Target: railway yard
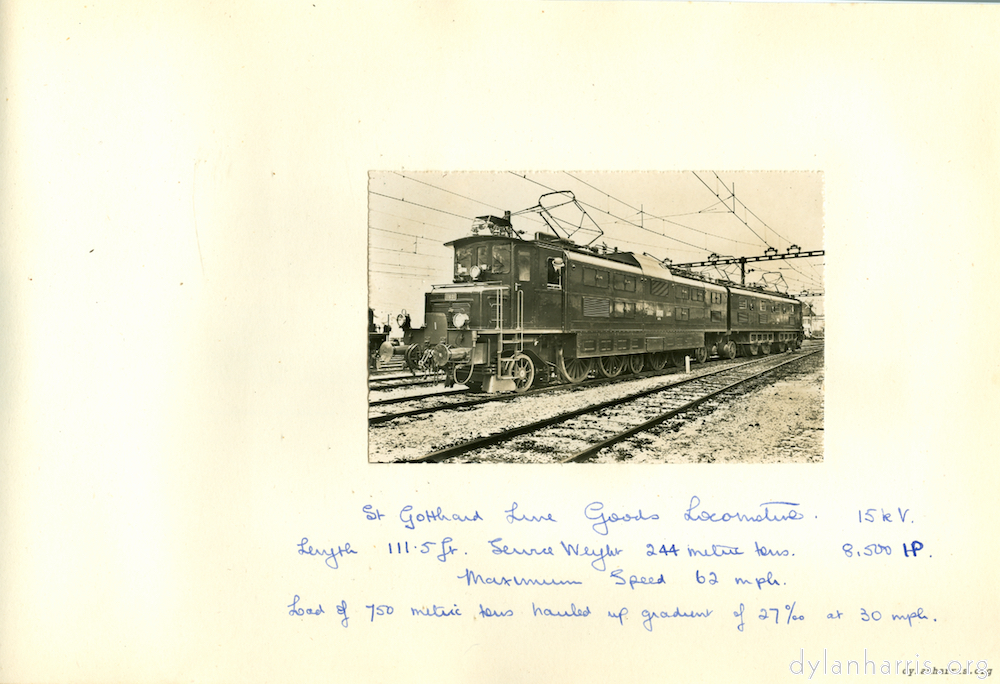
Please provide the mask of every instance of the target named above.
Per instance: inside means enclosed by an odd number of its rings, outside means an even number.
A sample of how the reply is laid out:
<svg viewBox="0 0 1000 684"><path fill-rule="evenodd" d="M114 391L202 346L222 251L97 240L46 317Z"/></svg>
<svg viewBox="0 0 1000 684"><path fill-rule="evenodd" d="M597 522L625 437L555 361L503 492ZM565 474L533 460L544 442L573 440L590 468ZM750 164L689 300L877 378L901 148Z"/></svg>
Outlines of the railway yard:
<svg viewBox="0 0 1000 684"><path fill-rule="evenodd" d="M447 389L442 374L414 374L392 367L371 374L369 384L369 458L370 462L535 463L587 462L608 463L767 463L818 462L823 460L823 398L824 362L822 341L807 341L800 350L759 357L692 363L690 374L682 367L621 377L613 381L593 379L575 385L555 384L521 393L486 395L470 392L460 384Z"/></svg>

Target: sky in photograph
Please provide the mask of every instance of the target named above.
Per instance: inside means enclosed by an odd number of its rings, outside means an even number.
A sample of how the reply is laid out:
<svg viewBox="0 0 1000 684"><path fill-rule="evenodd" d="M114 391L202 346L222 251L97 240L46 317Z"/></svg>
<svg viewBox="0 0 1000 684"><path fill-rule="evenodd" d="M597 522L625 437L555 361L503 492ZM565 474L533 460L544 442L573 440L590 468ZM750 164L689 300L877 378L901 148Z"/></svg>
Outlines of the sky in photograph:
<svg viewBox="0 0 1000 684"><path fill-rule="evenodd" d="M511 211L513 226L527 240L546 227L537 213L517 213L538 205L540 196L555 191L571 191L603 233L592 244L669 259L674 263L702 261L717 253L720 257L760 256L771 246L782 254L795 244L803 251L823 250L823 176L813 172L732 172L716 171L674 172L387 172L372 172L369 177L369 301L379 321L393 320L405 308L417 326L423 322L423 295L431 286L452 281L452 250L443 244L470 234L474 217ZM822 314L825 256L747 264L747 284L765 284L794 295L810 293L805 299ZM739 280L738 265L697 269L710 277ZM557 210L560 216L581 221L572 206ZM594 235L581 232L573 239L586 244ZM583 218L584 228L594 224Z"/></svg>

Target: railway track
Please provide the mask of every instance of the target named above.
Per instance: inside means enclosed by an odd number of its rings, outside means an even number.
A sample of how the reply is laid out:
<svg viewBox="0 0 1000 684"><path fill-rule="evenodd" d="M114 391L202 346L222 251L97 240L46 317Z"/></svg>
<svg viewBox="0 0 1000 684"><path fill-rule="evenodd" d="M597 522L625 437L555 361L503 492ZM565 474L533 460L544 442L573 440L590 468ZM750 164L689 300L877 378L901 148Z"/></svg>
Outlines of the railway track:
<svg viewBox="0 0 1000 684"><path fill-rule="evenodd" d="M820 347L794 354L761 357L746 362L728 365L720 369L618 398L572 410L531 423L514 427L438 450L421 457L398 462L519 462L526 452L532 452L532 461L558 463L592 459L603 450L685 412L789 364L795 363L822 351Z"/></svg>
<svg viewBox="0 0 1000 684"><path fill-rule="evenodd" d="M558 383L531 389L526 392L514 394L507 393L495 395L476 395L472 398L459 401L450 401L451 396L471 394L470 390L462 389L369 401L369 409L379 409L386 406L412 402L416 407L399 411L369 416L369 425L376 425L398 419L423 415L442 410L471 407L488 403L510 401L520 398L560 390L574 391L638 379L676 374L681 369L673 368L667 371L647 371L631 376L620 376L612 379L594 378L573 385ZM701 365L702 368L725 362L720 360L714 360ZM443 399L436 403L432 403L438 399Z"/></svg>
<svg viewBox="0 0 1000 684"><path fill-rule="evenodd" d="M638 379L674 375L682 371L679 367L661 371L647 371L629 376L621 376L612 379L594 378L573 385L557 383L532 389L524 393L491 395L475 395L471 398L458 401L451 400L458 395L467 395L471 393L469 389L460 389L414 395L410 395L369 401L369 408L380 412L383 407L401 404L413 404L412 408L408 408L393 412L370 414L369 425L379 425L393 420L429 414L441 410L472 407L486 403L512 401L520 397L526 397L558 390L575 391ZM697 372L722 364L728 365L745 361L734 362L716 359L695 366Z"/></svg>
<svg viewBox="0 0 1000 684"><path fill-rule="evenodd" d="M445 379L445 373L423 373L413 374L408 372L404 374L394 374L382 376L373 376L369 378L368 385L370 391L384 391L405 388L443 383Z"/></svg>

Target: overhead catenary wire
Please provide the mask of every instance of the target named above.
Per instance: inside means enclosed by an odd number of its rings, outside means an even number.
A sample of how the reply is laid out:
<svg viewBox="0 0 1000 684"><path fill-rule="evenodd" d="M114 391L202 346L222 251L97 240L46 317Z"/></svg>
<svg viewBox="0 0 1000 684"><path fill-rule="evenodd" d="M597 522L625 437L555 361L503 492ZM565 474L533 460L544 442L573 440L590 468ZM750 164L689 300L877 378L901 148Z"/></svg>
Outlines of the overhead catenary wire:
<svg viewBox="0 0 1000 684"><path fill-rule="evenodd" d="M671 248L683 253L702 254L710 250L704 247L647 227L628 215L622 216L581 200L580 204L610 218L613 222L633 227L661 238L668 239L679 246ZM566 172L572 179L639 213L643 217L673 224L685 229L713 238L733 243L755 246L750 243L718 235L697 229L669 219L670 214L661 216L647 212L602 190L598 187L570 173ZM810 289L822 289L822 276L811 262L809 266L816 277L789 264L781 269L786 275L786 280L802 284ZM406 195L399 193L397 197L387 193L370 191L372 195L396 202L404 203L431 211L471 222L474 218L455 211L451 211L426 203L406 199ZM484 206L500 209L497 205L482 202L476 199L400 173L393 172L402 179L411 181ZM401 216L381 209L371 208L370 211L427 226L451 231L455 229L444 225L431 223L406 216ZM412 240L417 239L439 244L439 240L409 233L370 225L371 230L391 235L397 235ZM413 251L394 249L390 247L372 247L390 253L396 252L401 255L427 256L444 261L450 257L428 254L417 249ZM730 199L714 193L717 199L711 204L696 212L689 212L685 215L709 212L720 213L712 210ZM523 174L508 172L513 175L552 192L560 191ZM725 211L738 217L764 245L769 243L743 219L727 206ZM661 246L634 240L618 239L618 241L657 250ZM758 215L748 208L745 203L737 199L738 203L776 235L780 239L785 239L760 219ZM411 268L402 264L383 264L388 267L404 269ZM699 181L711 190L713 189L698 174L694 174ZM379 271L373 268L371 272L380 272L388 274L400 275L394 271ZM527 218L540 223L539 219L532 216ZM424 197L429 196L424 192Z"/></svg>
<svg viewBox="0 0 1000 684"><path fill-rule="evenodd" d="M422 180L396 172L392 172L407 180L421 184L451 195L458 197L477 204L502 211L507 209L452 191ZM535 220L539 223L542 222Z"/></svg>
<svg viewBox="0 0 1000 684"><path fill-rule="evenodd" d="M733 195L734 202L739 202L741 206L752 215L766 227L770 230L775 233L776 236L788 243L792 242L781 235L769 225L754 212L740 199L734 194ZM725 184L716 172L713 171L713 173L721 184L722 182L725 187Z"/></svg>
<svg viewBox="0 0 1000 684"><path fill-rule="evenodd" d="M761 242L771 248L771 245L761 236L743 219L737 215L733 209L729 211L748 228ZM692 172L695 177L700 181L718 198L724 201L722 197L710 186L695 172ZM735 199L735 194L731 196Z"/></svg>
<svg viewBox="0 0 1000 684"><path fill-rule="evenodd" d="M427 258L447 260L451 261L453 258L449 256L430 254L424 252L403 250L376 246L371 246L370 249L414 256L417 256L423 258Z"/></svg>
<svg viewBox="0 0 1000 684"><path fill-rule="evenodd" d="M632 209L642 216L661 221L714 238L729 241L734 243L752 246L756 245L725 236L714 234L671 220L671 216L693 215L703 213L708 209L714 207L723 202L721 199L713 203L704 209L696 212L690 212L674 215L660 215L647 212L642 208L638 208L575 176L567 172L563 172L567 175L581 183L606 196ZM604 213L609 213L596 207L591 207ZM639 227L645 229L641 224ZM633 223L630 225L637 225Z"/></svg>
<svg viewBox="0 0 1000 684"><path fill-rule="evenodd" d="M702 247L668 235L655 231L644 226L619 216L583 201L577 200L582 205L593 209L632 226L659 236L693 248L699 251L706 251ZM535 180L529 178L525 175L509 172L513 175L523 178L544 188L553 192L559 192L559 191Z"/></svg>
<svg viewBox="0 0 1000 684"><path fill-rule="evenodd" d="M386 198L392 200L416 206L433 211L453 216L464 219L471 222L474 218L452 212L421 204L404 199L395 197L374 191L369 191L374 195Z"/></svg>
<svg viewBox="0 0 1000 684"><path fill-rule="evenodd" d="M373 208L370 208L369 211L373 212L394 218L424 225L430 227L437 228L448 231L455 231L454 227L445 226L438 224L422 221L411 217L403 216L382 210Z"/></svg>

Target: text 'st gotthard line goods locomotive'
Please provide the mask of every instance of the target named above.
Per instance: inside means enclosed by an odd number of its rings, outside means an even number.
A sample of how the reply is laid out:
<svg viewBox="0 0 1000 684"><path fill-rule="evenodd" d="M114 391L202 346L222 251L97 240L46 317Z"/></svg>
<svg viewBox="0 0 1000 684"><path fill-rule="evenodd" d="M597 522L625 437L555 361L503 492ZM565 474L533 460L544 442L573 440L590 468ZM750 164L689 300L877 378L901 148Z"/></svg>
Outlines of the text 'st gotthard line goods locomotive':
<svg viewBox="0 0 1000 684"><path fill-rule="evenodd" d="M524 240L513 230L508 217L480 216L473 230L487 228L490 234L468 236L446 244L454 247L454 283L434 286L425 296L425 327L406 332L402 345L383 344L379 352L384 362L401 353L411 370L445 369L452 381L488 392L521 391L557 376L567 383L581 382L593 371L603 377L614 377L628 370L639 373L645 366L659 371L670 362L682 363L685 355L703 363L712 354L728 359L800 348L803 337L801 303L788 295L704 279L668 267L657 259L628 252L600 253L553 234L537 233L534 240Z"/></svg>

